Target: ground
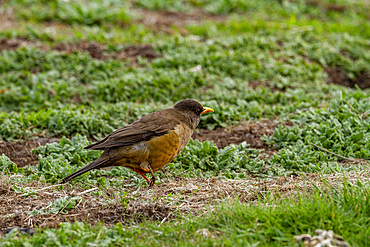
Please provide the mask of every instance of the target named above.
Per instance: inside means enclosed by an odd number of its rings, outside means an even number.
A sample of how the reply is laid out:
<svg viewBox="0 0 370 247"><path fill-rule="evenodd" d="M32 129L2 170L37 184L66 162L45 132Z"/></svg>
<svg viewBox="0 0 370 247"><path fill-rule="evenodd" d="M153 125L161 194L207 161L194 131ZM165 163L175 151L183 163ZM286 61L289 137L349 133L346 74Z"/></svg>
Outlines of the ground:
<svg viewBox="0 0 370 247"><path fill-rule="evenodd" d="M370 243L369 201L370 115L369 5L361 1L222 1L157 1L138 0L126 1L18 1L0 1L0 206L0 246L35 245L45 245L108 246L117 244L142 246L221 245L298 246L294 236L303 236L318 229L332 230L354 246L365 246ZM60 179L99 157L100 152L83 149L89 144L151 112L171 107L177 102L191 97L216 111L204 115L189 144L177 158L156 174L157 184L150 189L140 176L123 168L105 169L91 172L62 186ZM13 227L32 228L35 232L34 236L4 234Z"/></svg>
<svg viewBox="0 0 370 247"><path fill-rule="evenodd" d="M304 176L296 176L273 178L266 180L258 178L219 180L214 178L208 179L197 178L193 179L187 179L179 177L172 177L164 179L154 188L139 188L128 185L124 187L125 195L124 199L115 193L121 188L113 188L103 189L95 187L88 190L79 189L69 185L65 186L62 191L55 190L55 186L45 187L43 183L34 182L26 185L36 191L35 197L25 197L13 190L6 182L6 177L2 177L2 184L0 189L1 199L1 226L7 226L1 229L2 233L15 226L26 228L35 226L43 228L48 227L59 227L62 222L69 222L82 221L93 225L102 222L111 226L117 223L128 225L133 221L138 224L147 220L152 220L160 222L171 221L187 215L200 216L210 211L212 212L217 203L236 199L243 203L255 202L260 195L265 196L282 198L291 197L306 190L310 191L315 186L320 186L327 179L334 184L343 180L343 175L339 174L324 175L308 174ZM42 208L50 208L54 201L60 198L73 198L79 196L77 205L67 213L60 208L54 212L39 215L29 213ZM345 173L349 180L354 182L358 179L369 180L368 174ZM102 190L103 195L97 196L88 192Z"/></svg>

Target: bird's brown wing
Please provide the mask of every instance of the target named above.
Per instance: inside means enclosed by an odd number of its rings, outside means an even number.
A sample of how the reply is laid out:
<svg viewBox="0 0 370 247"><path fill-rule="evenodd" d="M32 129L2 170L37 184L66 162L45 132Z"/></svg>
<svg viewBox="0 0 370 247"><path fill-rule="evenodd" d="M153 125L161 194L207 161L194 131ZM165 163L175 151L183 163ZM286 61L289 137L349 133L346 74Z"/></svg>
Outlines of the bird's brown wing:
<svg viewBox="0 0 370 247"><path fill-rule="evenodd" d="M102 140L98 142L85 147L87 149L99 150L103 150L107 148L127 146L135 144L140 142L149 140L153 137L167 134L169 131L174 129L176 125L180 123L179 119L174 117L174 112L170 111L173 109L167 109L165 110L151 113L136 121L131 124L117 130L112 133Z"/></svg>

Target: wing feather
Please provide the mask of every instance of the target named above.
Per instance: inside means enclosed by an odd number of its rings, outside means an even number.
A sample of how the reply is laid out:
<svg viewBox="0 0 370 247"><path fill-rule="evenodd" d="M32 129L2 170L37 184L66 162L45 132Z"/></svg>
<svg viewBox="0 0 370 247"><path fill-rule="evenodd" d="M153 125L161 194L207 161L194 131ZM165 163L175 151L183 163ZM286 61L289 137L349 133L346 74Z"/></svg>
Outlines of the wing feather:
<svg viewBox="0 0 370 247"><path fill-rule="evenodd" d="M85 149L102 150L107 148L127 146L135 144L140 142L149 140L153 137L167 134L170 130L174 129L176 125L180 123L175 117L174 119L174 113L172 109L167 109L165 110L151 113L136 121L131 124L117 130L113 132L105 138L98 142L85 147Z"/></svg>

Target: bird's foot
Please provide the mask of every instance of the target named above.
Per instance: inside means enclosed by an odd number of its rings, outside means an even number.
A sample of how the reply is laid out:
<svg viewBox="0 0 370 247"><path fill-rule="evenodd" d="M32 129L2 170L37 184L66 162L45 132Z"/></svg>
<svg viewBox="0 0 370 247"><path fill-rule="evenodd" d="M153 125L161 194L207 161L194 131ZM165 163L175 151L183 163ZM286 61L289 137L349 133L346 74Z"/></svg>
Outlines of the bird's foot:
<svg viewBox="0 0 370 247"><path fill-rule="evenodd" d="M134 171L141 175L148 183L149 185L149 187L151 187L155 186L155 179L156 181L154 174L154 173L150 165L148 165L148 170L141 168L143 167L139 168L134 168ZM150 172L152 176L151 180L148 179L145 175L145 173L149 173Z"/></svg>
<svg viewBox="0 0 370 247"><path fill-rule="evenodd" d="M154 173L150 165L149 166L150 172L152 176L152 177L149 183L149 187L151 187L155 186L155 179L156 181L154 174Z"/></svg>
<svg viewBox="0 0 370 247"><path fill-rule="evenodd" d="M155 178L152 178L149 183L149 187L152 187L156 186L155 183Z"/></svg>

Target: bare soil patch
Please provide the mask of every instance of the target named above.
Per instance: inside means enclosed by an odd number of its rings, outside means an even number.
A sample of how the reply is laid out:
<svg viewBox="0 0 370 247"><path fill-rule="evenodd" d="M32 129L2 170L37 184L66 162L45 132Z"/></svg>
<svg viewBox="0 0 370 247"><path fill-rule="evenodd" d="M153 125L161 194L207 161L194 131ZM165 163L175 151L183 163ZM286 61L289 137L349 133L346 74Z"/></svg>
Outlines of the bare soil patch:
<svg viewBox="0 0 370 247"><path fill-rule="evenodd" d="M33 42L23 38L15 38L9 39L3 38L1 39L0 40L0 52L3 50L14 50L23 47L36 47L41 49L45 49L45 47L41 45L39 45L35 42Z"/></svg>
<svg viewBox="0 0 370 247"><path fill-rule="evenodd" d="M370 88L370 72L366 71L364 71L357 75L356 78L350 78L349 76L342 68L338 67L326 67L324 69L328 76L327 79L328 83L330 83L348 87L353 88L357 85L359 88L364 89Z"/></svg>
<svg viewBox="0 0 370 247"><path fill-rule="evenodd" d="M38 138L28 141L14 142L0 141L0 155L3 154L7 156L11 160L19 167L23 167L28 165L32 166L38 164L38 156L31 154L31 150L43 145L50 143L59 141L59 138Z"/></svg>
<svg viewBox="0 0 370 247"><path fill-rule="evenodd" d="M270 88L269 89L274 92L277 91L284 92L288 89L294 89L294 87L291 87L291 86L279 88L270 84L270 83L265 81L261 81L253 80L248 83L248 86L253 89L259 88L262 87Z"/></svg>
<svg viewBox="0 0 370 247"><path fill-rule="evenodd" d="M15 29L17 27L15 23L14 16L14 10L10 8L4 8L0 10L0 30L5 30L13 28ZM6 1L2 1L0 0L0 6L5 4Z"/></svg>
<svg viewBox="0 0 370 247"><path fill-rule="evenodd" d="M343 11L347 10L347 6L335 3L326 3L322 1L314 0L309 0L305 2L307 3L307 4L312 6L319 7L326 10L340 12L345 12Z"/></svg>
<svg viewBox="0 0 370 247"><path fill-rule="evenodd" d="M96 59L104 60L110 58L124 60L128 60L132 63L136 63L138 61L138 57L144 58L150 61L156 58L161 57L161 55L154 51L152 45L148 44L131 46L127 46L124 50L114 53L107 53L106 49L104 44L93 42L83 41L79 43L62 43L54 45L52 48L54 50L60 51L68 53L74 53L79 51L88 52L90 56Z"/></svg>
<svg viewBox="0 0 370 247"><path fill-rule="evenodd" d="M162 55L154 51L153 47L149 44L139 45L132 45L128 46L121 51L117 52L113 52L107 53L105 46L106 45L95 42L83 41L79 43L61 43L54 45L51 49L56 51L65 52L69 54L79 52L88 52L90 56L96 59L103 60L111 58L111 59L128 60L132 64L138 63L138 58L141 57L147 59L149 62L156 58L161 57ZM14 38L10 39L2 38L0 41L0 52L3 50L14 50L23 47L35 47L44 51L51 50L48 46L39 44L35 41L31 41L23 38Z"/></svg>
<svg viewBox="0 0 370 247"><path fill-rule="evenodd" d="M41 190L48 185L35 181L26 185L17 185L24 187L30 187L36 191L36 198L15 193L11 188L14 182L9 182L9 177L4 176L0 177L0 227L0 231L3 235L6 230L16 226L23 228L32 227L57 227L63 222L71 222L80 221L87 222L92 225L102 222L106 225L112 225L120 222L127 226L131 221L139 223L145 220L155 220L163 223L189 214L194 215L201 215L215 208L221 201L239 200L244 203L249 202L254 203L258 197L265 196L272 198L278 198L291 197L303 191L310 191L314 184L318 186L322 185L325 178L333 185L342 181L344 174L333 174L321 176L317 174L307 174L303 176L295 176L271 178L266 179L254 178L243 180L226 180L195 178L196 179L174 178L164 181L153 188L129 186L122 188L123 194L117 189L104 189L100 195L96 195L97 187L94 193L88 192L69 184L63 186L63 188L53 187ZM33 215L29 213L35 209L48 208L56 199L80 195L81 199L74 208L65 213L58 212L53 214ZM359 178L369 180L368 174L347 173L346 178L350 181L355 181Z"/></svg>
<svg viewBox="0 0 370 247"><path fill-rule="evenodd" d="M200 10L197 10L192 13L184 13L169 11L152 11L144 9L135 9L141 16L139 22L150 28L155 32L162 31L168 33L173 33L173 29L170 27L176 26L180 31L183 35L187 35L187 31L183 28L188 24L201 22L207 20L211 20L217 22L221 22L225 20L228 16L216 15L207 13Z"/></svg>
<svg viewBox="0 0 370 247"><path fill-rule="evenodd" d="M343 11L347 10L348 6L343 5L336 3L326 3L322 1L316 0L308 0L304 2L308 5L310 5L315 7L319 7L325 10L327 10L339 12L345 12ZM289 2L297 2L297 0L289 0ZM281 0L277 0L281 3L284 2Z"/></svg>
<svg viewBox="0 0 370 247"><path fill-rule="evenodd" d="M192 138L197 139L201 141L213 141L219 148L223 148L232 144L239 144L245 141L249 144L251 148L261 149L265 149L265 152L269 154L273 154L277 151L267 146L265 142L261 140L261 137L265 135L270 136L274 133L275 128L279 127L279 123L277 123L272 120L265 120L267 121L255 122L251 122L246 124L242 124L237 126L233 126L230 128L218 128L213 130L201 129L193 134ZM292 126L292 123L283 123L284 126Z"/></svg>

